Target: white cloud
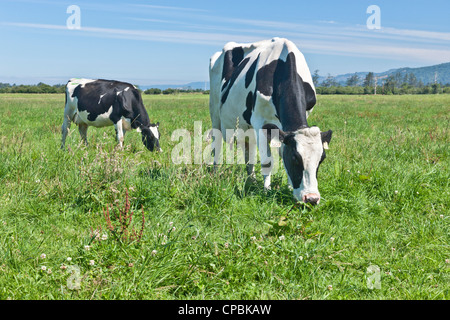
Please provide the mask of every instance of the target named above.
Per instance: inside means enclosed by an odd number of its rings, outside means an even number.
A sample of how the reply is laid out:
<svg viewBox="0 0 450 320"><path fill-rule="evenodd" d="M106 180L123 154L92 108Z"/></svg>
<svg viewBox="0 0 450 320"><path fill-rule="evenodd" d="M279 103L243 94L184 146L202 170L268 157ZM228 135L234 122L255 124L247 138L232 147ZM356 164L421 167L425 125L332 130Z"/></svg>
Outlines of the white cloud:
<svg viewBox="0 0 450 320"><path fill-rule="evenodd" d="M448 44L450 33L388 28L384 28L375 32L361 26L352 27L335 24L317 26L271 21L234 19L217 17L219 21L233 24L234 28L217 25L191 25L191 30L193 31L179 30L145 30L110 28L88 27L82 26L81 30L69 30L64 26L59 25L24 23L1 23L4 25L16 27L55 30L88 36L127 39L132 40L193 44L197 44L221 47L227 42L231 41L240 42L252 42L280 35L288 38L296 43L300 50L307 52L334 55L377 58L428 63L441 63L450 61L450 48ZM251 29L239 28L238 24L259 27ZM206 21L216 17L205 17ZM159 20L149 19L149 21L162 22ZM225 32L205 32L213 30ZM201 29L197 32L192 29Z"/></svg>
<svg viewBox="0 0 450 320"><path fill-rule="evenodd" d="M157 5L137 4L133 4L135 5L130 5L136 7L150 9L170 10L171 11L180 11L199 12L206 12L209 10L203 9L193 8L183 7L165 6Z"/></svg>
<svg viewBox="0 0 450 320"><path fill-rule="evenodd" d="M450 41L450 32L439 32L429 31L417 30L399 29L386 27L381 29L380 31L388 35L396 35L401 36L406 38L404 39L415 38L421 38L429 40L446 41Z"/></svg>
<svg viewBox="0 0 450 320"><path fill-rule="evenodd" d="M198 44L213 45L222 45L230 39L241 42L253 41L254 38L249 36L238 36L230 34L220 33L209 33L199 32L160 30L142 30L120 29L112 28L82 27L77 30L69 30L66 26L43 24L21 23L11 23L5 22L1 25L36 29L59 30L66 31L68 35L71 33L79 35L95 36L100 37L108 37L126 39L132 40L151 41L169 42Z"/></svg>

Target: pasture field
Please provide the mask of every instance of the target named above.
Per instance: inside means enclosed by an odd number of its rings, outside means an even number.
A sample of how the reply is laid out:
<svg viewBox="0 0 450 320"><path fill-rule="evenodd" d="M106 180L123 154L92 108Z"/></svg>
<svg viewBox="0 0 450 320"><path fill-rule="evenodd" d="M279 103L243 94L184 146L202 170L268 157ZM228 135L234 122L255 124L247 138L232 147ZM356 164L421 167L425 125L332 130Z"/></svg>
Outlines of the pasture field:
<svg viewBox="0 0 450 320"><path fill-rule="evenodd" d="M77 128L72 124L65 151L59 149L65 95L37 95L1 94L0 99L0 299L446 299L450 299L449 131L450 95L360 96L319 96L317 106L308 121L324 130L333 129L333 137L318 176L322 203L312 208L301 206L293 200L284 169L280 168L272 179L272 190L264 193L259 164L255 183L246 182L245 166L241 165L223 165L214 173L208 165L174 165L170 153L179 142L170 140L173 130L185 128L193 133L194 121L203 121L203 133L210 128L208 95L192 94L143 97L152 122L160 121L162 153L151 153L145 149L137 132L126 133L124 150L116 150L113 127L88 130L89 147L81 144ZM118 211L110 208L110 220L103 214L109 203L121 208L125 207L126 189L129 195L130 209L134 213L127 228L130 233L120 235Z"/></svg>

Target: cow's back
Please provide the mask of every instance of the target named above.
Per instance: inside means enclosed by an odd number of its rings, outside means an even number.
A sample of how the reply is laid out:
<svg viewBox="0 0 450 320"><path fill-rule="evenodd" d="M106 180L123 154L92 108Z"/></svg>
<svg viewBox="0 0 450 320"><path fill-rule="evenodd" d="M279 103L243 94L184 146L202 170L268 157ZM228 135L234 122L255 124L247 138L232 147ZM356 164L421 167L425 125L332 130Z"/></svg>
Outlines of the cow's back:
<svg viewBox="0 0 450 320"><path fill-rule="evenodd" d="M289 54L295 56L295 70L302 80L311 86L315 104L315 91L310 72L303 55L291 41L281 38L274 38L253 43L241 44L231 42L226 44L222 51L212 55L210 63L210 110L213 127L220 129L235 128L238 122L241 128L246 128L263 125L263 121L280 125L277 109L272 98L276 77L277 61L286 61Z"/></svg>
<svg viewBox="0 0 450 320"><path fill-rule="evenodd" d="M122 117L130 119L135 119L136 115L139 115L139 122L148 126L150 123L139 92L132 84L120 81L97 79L98 80L73 78L66 84L66 113L70 119L76 123L84 123L91 126L101 127L111 125L115 123Z"/></svg>

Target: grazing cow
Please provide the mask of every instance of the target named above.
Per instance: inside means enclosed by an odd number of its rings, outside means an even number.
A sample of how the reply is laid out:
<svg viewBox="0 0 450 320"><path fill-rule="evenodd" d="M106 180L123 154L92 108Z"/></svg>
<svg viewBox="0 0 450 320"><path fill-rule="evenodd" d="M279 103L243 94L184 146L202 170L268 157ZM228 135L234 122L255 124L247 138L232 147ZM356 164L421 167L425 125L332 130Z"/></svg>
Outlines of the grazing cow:
<svg viewBox="0 0 450 320"><path fill-rule="evenodd" d="M162 151L159 145L160 134L158 128L160 123L151 124L148 115L144 106L140 92L131 84L123 82L108 80L104 80L78 79L74 78L69 81L66 86L66 101L64 115L64 121L62 127L62 143L61 148L64 149L67 134L70 127L71 121L78 125L80 134L83 141L87 144L87 132L88 126L101 127L114 125L116 133L116 138L120 147L123 148L123 143L125 131L133 129L137 129L142 135L142 140L147 149L152 151L156 148L157 151Z"/></svg>
<svg viewBox="0 0 450 320"><path fill-rule="evenodd" d="M213 129L217 129L224 133L226 129L238 128L245 130L253 128L259 146L263 138L268 150L260 154L265 189L270 189L270 175L273 167L269 144L270 140L278 135L281 146L279 151L284 163L285 168L296 199L305 203L317 204L320 200L317 178L318 167L325 157L325 152L331 139L332 131L323 132L317 127L308 127L307 118L316 103L316 93L309 69L303 55L290 40L279 38L247 44L227 43L223 49L212 56L210 62L210 113ZM256 142L251 145L246 143L245 158L248 174L253 175L256 158ZM214 164L219 163L219 156L223 143L214 139L212 147L214 151ZM263 131L266 135L256 134ZM251 154L255 159L250 159Z"/></svg>

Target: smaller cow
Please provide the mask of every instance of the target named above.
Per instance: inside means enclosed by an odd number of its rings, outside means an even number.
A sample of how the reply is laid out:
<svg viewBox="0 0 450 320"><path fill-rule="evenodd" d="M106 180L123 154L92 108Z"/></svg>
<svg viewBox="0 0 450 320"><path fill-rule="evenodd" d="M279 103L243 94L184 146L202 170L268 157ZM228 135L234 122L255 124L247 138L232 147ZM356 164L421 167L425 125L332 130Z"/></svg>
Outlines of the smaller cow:
<svg viewBox="0 0 450 320"><path fill-rule="evenodd" d="M135 129L142 134L142 141L148 150L153 151L162 151L159 144L160 134L158 129L159 123L154 124L150 123L149 117L144 106L140 92L131 84L112 80L102 80L80 79L74 78L69 81L66 86L66 101L64 115L64 121L62 127L62 141L61 148L64 149L66 137L72 121L78 125L81 137L85 144L87 144L87 132L88 126L101 127L114 125L116 133L116 138L120 147L123 147L124 134L128 130Z"/></svg>

